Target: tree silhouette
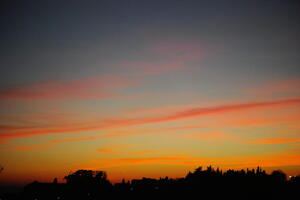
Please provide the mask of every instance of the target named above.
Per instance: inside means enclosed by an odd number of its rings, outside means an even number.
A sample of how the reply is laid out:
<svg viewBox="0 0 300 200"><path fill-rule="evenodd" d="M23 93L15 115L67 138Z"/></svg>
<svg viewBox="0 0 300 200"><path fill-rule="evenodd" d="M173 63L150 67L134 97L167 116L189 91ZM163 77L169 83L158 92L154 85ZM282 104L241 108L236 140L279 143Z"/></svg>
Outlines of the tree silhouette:
<svg viewBox="0 0 300 200"><path fill-rule="evenodd" d="M53 179L53 184L57 184L58 183L58 179L56 178Z"/></svg>
<svg viewBox="0 0 300 200"><path fill-rule="evenodd" d="M271 173L272 177L274 180L274 181L281 182L285 182L287 178L285 173L280 170L276 170Z"/></svg>
<svg viewBox="0 0 300 200"><path fill-rule="evenodd" d="M83 170L77 170L77 171L66 176L64 178L68 184L81 184L79 185L88 184L99 184L108 183L107 176L106 172L102 171Z"/></svg>
<svg viewBox="0 0 300 200"><path fill-rule="evenodd" d="M18 199L22 200L33 199L45 200L56 199L74 200L79 199L95 200L108 198L117 199L173 199L177 198L188 199L192 199L196 197L202 197L200 199L270 199L292 199L299 196L300 186L300 176L294 176L287 179L285 174L279 170L275 170L270 175L260 168L243 170L236 170L230 169L224 172L218 168L214 168L209 165L205 170L201 167L196 168L193 172L189 172L184 178L173 179L168 177L156 179L150 178L135 179L127 182L124 179L119 183L112 185L107 178L106 172L102 171L82 170L78 170L65 176L66 183L57 183L57 178L51 183L44 183L34 182L26 186L23 193L19 195L19 198L5 198L8 199Z"/></svg>

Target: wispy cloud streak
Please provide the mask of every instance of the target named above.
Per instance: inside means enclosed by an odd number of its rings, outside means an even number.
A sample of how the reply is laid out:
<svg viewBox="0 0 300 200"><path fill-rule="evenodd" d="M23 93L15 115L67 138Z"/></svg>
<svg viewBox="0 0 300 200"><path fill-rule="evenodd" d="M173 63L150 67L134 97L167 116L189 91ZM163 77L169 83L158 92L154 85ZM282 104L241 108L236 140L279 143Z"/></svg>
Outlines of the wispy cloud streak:
<svg viewBox="0 0 300 200"><path fill-rule="evenodd" d="M67 80L52 80L19 85L14 86L0 90L0 100L10 100L43 99L50 100L65 99L97 99L108 98L116 95L110 91L130 86L134 84L133 81L129 80L124 77L115 75L105 75L83 78L79 79Z"/></svg>
<svg viewBox="0 0 300 200"><path fill-rule="evenodd" d="M300 138L257 138L259 139L251 140L243 140L241 141L247 144L281 144L296 143L300 142Z"/></svg>
<svg viewBox="0 0 300 200"><path fill-rule="evenodd" d="M268 82L263 84L258 87L254 87L247 90L247 93L252 94L260 95L265 94L263 95L278 94L285 94L289 93L296 94L300 92L300 81L299 77L297 80L296 78L294 79L274 80Z"/></svg>
<svg viewBox="0 0 300 200"><path fill-rule="evenodd" d="M155 116L153 117L143 117L128 119L106 119L93 121L89 121L85 123L71 123L67 126L64 124L57 124L51 127L43 127L25 128L20 130L20 126L16 126L15 129L11 126L8 128L2 127L0 139L11 138L25 137L35 135L55 133L63 133L83 131L96 130L100 130L112 128L117 128L127 126L134 126L146 124L166 122L188 118L197 117L215 114L224 114L229 112L242 111L257 109L271 108L278 107L300 104L300 98L294 98L290 99L285 99L269 101L247 103L237 104L224 105L212 107L204 107L188 109L184 111Z"/></svg>

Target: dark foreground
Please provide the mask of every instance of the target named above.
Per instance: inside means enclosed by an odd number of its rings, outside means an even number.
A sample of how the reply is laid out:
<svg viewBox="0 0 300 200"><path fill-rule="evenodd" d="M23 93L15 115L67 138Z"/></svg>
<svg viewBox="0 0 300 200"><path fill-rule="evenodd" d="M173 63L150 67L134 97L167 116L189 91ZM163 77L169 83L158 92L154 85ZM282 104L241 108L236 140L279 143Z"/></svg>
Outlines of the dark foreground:
<svg viewBox="0 0 300 200"><path fill-rule="evenodd" d="M0 198L2 200L59 200L70 200L79 199L86 200L109 199L203 199L295 199L299 199L300 195L300 176L290 177L288 180L284 173L280 171L274 171L270 174L266 173L258 167L256 170L229 170L223 173L221 170L208 167L205 171L198 167L194 172L186 174L186 177L177 179L171 179L167 177L158 179L145 178L128 182L124 180L120 183L112 185L108 180L104 171L79 170L65 177L66 183L57 183L56 179L51 183L44 183L34 182L25 186L23 191L19 193L11 193L3 194Z"/></svg>

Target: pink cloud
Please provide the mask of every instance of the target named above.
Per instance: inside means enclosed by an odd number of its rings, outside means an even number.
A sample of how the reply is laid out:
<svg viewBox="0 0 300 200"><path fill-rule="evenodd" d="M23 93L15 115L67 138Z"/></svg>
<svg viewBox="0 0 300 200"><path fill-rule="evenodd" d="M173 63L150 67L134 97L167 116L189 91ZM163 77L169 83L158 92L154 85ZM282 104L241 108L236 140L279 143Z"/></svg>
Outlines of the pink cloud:
<svg viewBox="0 0 300 200"><path fill-rule="evenodd" d="M130 118L132 119L123 118L107 119L82 122L72 122L60 124L58 123L51 126L40 126L24 128L22 129L18 126L11 126L6 129L4 125L1 132L0 139L11 138L26 137L34 135L46 134L55 133L66 133L82 131L98 130L102 130L112 128L117 128L127 126L134 126L146 124L158 123L171 121L195 117L205 116L215 114L222 114L230 112L242 111L260 109L270 108L281 107L292 105L300 104L300 98L294 98L292 99L286 99L267 101L235 104L225 105L210 107L200 107L190 108L186 110L178 112L174 112L161 114L156 116L148 117Z"/></svg>
<svg viewBox="0 0 300 200"><path fill-rule="evenodd" d="M264 95L276 94L299 93L300 89L300 81L299 77L294 79L277 80L273 80L266 83L257 87L254 87L247 90L247 93L252 94L259 94L257 95L266 94Z"/></svg>
<svg viewBox="0 0 300 200"><path fill-rule="evenodd" d="M204 115L223 113L235 111L263 108L269 107L284 106L296 104L300 104L300 98L296 98L292 99L286 99L269 101L238 104L226 105L213 107L201 108L196 108L188 109L188 110L176 113L173 113L169 115L141 120L141 122L148 123L150 123L168 121L186 118L192 117L196 117Z"/></svg>
<svg viewBox="0 0 300 200"><path fill-rule="evenodd" d="M187 69L187 68L183 63L179 62L172 61L154 62L134 62L128 61L130 62L123 62L118 64L118 66L136 70L138 72L132 75L140 75L138 76L145 75L154 75L162 73L170 72L175 71L179 71Z"/></svg>
<svg viewBox="0 0 300 200"><path fill-rule="evenodd" d="M100 75L102 76L97 76L71 80L53 80L33 83L15 86L8 88L0 90L0 100L5 100L18 99L22 100L29 99L44 99L48 100L55 99L96 99L109 98L115 95L115 91L122 88L130 86L134 84L134 82L125 78L125 77L114 75Z"/></svg>
<svg viewBox="0 0 300 200"><path fill-rule="evenodd" d="M187 66L192 62L201 59L204 55L204 45L200 45L199 43L185 41L181 42L175 41L177 42L163 42L157 43L152 46L147 50L147 54L151 54L154 60L148 61L139 61L141 62L132 61L122 62L117 65L123 67L132 68L130 69L138 70L138 75L152 75L169 72L178 71L189 69L189 70L192 68Z"/></svg>
<svg viewBox="0 0 300 200"><path fill-rule="evenodd" d="M178 42L162 42L155 44L151 47L151 51L155 54L165 57L172 58L177 60L185 61L189 62L197 60L201 58L205 55L205 46L196 42L192 42L184 41L180 42L176 41Z"/></svg>

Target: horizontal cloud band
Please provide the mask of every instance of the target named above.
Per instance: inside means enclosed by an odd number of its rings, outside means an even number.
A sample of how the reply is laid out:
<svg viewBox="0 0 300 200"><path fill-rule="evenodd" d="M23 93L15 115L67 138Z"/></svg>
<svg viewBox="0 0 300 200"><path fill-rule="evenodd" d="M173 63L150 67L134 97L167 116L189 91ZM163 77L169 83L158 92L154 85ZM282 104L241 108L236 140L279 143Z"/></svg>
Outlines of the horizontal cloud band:
<svg viewBox="0 0 300 200"><path fill-rule="evenodd" d="M0 139L15 138L26 137L30 136L43 134L64 133L83 131L101 130L110 128L114 128L126 126L132 126L155 123L164 122L188 118L195 117L203 116L213 114L220 114L235 111L254 109L266 108L292 105L296 104L300 104L300 98L293 98L289 99L284 99L269 101L246 103L225 105L212 107L204 107L188 109L184 111L167 114L162 116L148 117L142 117L134 119L116 119L102 120L86 122L85 124L81 123L68 124L67 126L64 124L57 124L51 127L31 127L9 126L0 126Z"/></svg>

